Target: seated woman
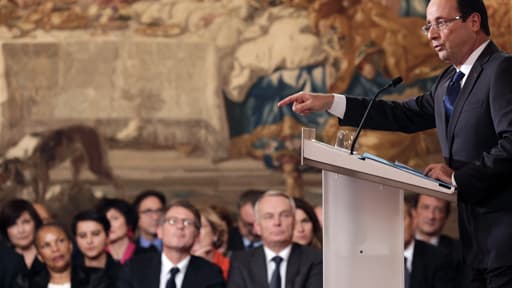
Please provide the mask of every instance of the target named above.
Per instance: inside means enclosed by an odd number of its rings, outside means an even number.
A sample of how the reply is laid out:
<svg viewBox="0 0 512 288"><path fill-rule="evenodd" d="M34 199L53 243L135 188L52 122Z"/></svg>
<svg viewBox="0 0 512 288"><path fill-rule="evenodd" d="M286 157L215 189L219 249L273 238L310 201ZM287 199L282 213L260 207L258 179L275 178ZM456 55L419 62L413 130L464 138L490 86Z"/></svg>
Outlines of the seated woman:
<svg viewBox="0 0 512 288"><path fill-rule="evenodd" d="M33 276L41 272L45 269L44 264L36 258L37 252L34 242L35 231L42 225L42 221L31 203L22 199L13 199L4 203L0 212L0 233L10 247L23 256L26 267L29 269L29 275Z"/></svg>
<svg viewBox="0 0 512 288"><path fill-rule="evenodd" d="M196 256L202 257L218 265L222 269L224 278L227 279L230 264L229 259L222 254L219 250L227 240L228 231L227 229L227 225L213 209L209 208L200 209L201 217L201 226L199 238L192 249L192 254Z"/></svg>
<svg viewBox="0 0 512 288"><path fill-rule="evenodd" d="M295 224L293 236L293 242L303 245L322 249L322 230L321 226L312 206L304 200L299 198L294 198L296 207L295 216Z"/></svg>
<svg viewBox="0 0 512 288"><path fill-rule="evenodd" d="M80 263L75 263L84 271L90 276L90 286L98 288L103 287L107 288L116 286L117 278L121 265L113 259L111 255L106 252L106 247L108 243L108 232L110 229L110 223L106 217L95 210L88 210L77 213L73 218L72 223L72 232L75 238L79 251L81 252Z"/></svg>
<svg viewBox="0 0 512 288"><path fill-rule="evenodd" d="M87 287L87 280L83 274L75 270L72 276L72 268L71 257L73 246L71 241L63 228L55 224L45 224L37 230L35 237L35 245L37 249L39 257L46 265L46 270L34 277L30 277L19 287L36 288L78 288Z"/></svg>
<svg viewBox="0 0 512 288"><path fill-rule="evenodd" d="M121 199L111 198L105 198L98 204L97 209L100 213L106 216L110 224L110 230L108 234L108 245L106 249L115 260L123 264L133 256L135 251L136 246L133 241L134 230L137 224L137 214L133 207L127 202Z"/></svg>

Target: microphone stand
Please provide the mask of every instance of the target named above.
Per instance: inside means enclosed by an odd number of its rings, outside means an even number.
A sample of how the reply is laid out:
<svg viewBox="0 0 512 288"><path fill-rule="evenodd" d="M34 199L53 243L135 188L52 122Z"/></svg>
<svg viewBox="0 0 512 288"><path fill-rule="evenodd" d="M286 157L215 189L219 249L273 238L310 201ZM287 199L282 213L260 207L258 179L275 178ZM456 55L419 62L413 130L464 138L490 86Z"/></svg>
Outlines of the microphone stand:
<svg viewBox="0 0 512 288"><path fill-rule="evenodd" d="M401 77L397 77L392 80L389 84L382 88L372 97L364 114L356 131L356 133L352 142L350 150L350 155L353 155L354 153L355 146L360 134L365 121L368 114L373 104L379 95L384 91L391 87L395 87L400 84L403 80Z"/></svg>

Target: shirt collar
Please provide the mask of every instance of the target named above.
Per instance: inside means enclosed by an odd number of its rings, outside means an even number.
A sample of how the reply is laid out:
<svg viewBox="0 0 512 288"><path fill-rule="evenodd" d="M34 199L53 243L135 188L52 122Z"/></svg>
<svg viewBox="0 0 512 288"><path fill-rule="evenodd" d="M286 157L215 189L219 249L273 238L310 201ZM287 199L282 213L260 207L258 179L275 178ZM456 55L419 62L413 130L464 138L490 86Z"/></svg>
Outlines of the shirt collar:
<svg viewBox="0 0 512 288"><path fill-rule="evenodd" d="M148 248L152 246L152 245L158 248L159 251L162 251L162 243L161 239L157 238L151 241L152 240L148 240L142 236L140 236L139 241L140 246L144 248Z"/></svg>
<svg viewBox="0 0 512 288"><path fill-rule="evenodd" d="M267 264L271 262L272 262L272 258L275 256L279 256L283 258L283 262L287 262L291 252L292 244L291 244L285 248L278 253L276 253L265 246L263 246Z"/></svg>
<svg viewBox="0 0 512 288"><path fill-rule="evenodd" d="M461 83L463 85L467 76L470 72L472 67L478 58L490 41L491 40L488 40L483 43L476 49L472 52L472 53L461 66L459 70L454 66L455 67L457 71L462 71L465 75Z"/></svg>
<svg viewBox="0 0 512 288"><path fill-rule="evenodd" d="M419 236L418 232L417 234L416 232L415 238L426 242L431 244L435 246L438 246L440 238L439 236L435 236L431 237L428 241Z"/></svg>
<svg viewBox="0 0 512 288"><path fill-rule="evenodd" d="M176 267L180 268L179 273L185 273L191 258L190 256L187 257L178 263L176 264L172 263L165 255L164 253L161 253L162 271L162 273L167 273L169 272L171 268Z"/></svg>
<svg viewBox="0 0 512 288"><path fill-rule="evenodd" d="M404 251L404 256L405 256L407 261L406 262L407 269L411 272L412 272L412 265L414 250L415 242L414 238L411 243L409 245Z"/></svg>

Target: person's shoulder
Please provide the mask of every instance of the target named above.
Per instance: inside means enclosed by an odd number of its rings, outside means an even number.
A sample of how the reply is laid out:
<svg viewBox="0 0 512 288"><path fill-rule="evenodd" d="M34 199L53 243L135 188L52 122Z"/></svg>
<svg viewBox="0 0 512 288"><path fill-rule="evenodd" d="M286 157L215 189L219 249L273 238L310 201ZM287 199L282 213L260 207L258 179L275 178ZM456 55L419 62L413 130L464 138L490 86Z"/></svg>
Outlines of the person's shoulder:
<svg viewBox="0 0 512 288"><path fill-rule="evenodd" d="M319 249L314 247L306 246L294 243L292 247L292 249L291 253L300 253L306 257L312 260L321 260L322 258L322 250Z"/></svg>
<svg viewBox="0 0 512 288"><path fill-rule="evenodd" d="M205 259L204 258L192 255L190 256L191 258L189 264L188 264L190 267L199 268L202 270L206 270L215 271L215 272L220 271L220 267L212 262Z"/></svg>

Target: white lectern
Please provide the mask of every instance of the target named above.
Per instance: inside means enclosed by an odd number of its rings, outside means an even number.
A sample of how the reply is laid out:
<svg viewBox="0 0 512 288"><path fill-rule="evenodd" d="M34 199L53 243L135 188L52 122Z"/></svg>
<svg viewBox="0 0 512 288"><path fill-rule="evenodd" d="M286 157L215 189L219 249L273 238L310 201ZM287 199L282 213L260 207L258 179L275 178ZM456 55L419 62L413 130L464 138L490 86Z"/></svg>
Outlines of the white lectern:
<svg viewBox="0 0 512 288"><path fill-rule="evenodd" d="M315 129L302 128L301 164L322 169L324 220L324 241L323 245L324 257L324 288L404 288L404 266L403 245L404 237L402 205L404 190L407 190L455 201L456 196L453 190L441 186L436 182L370 159L363 160L357 155L350 155L349 151L326 144L315 140Z"/></svg>

